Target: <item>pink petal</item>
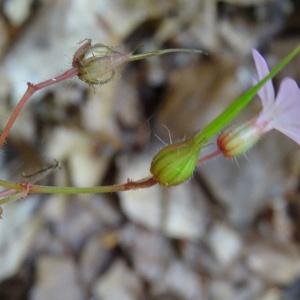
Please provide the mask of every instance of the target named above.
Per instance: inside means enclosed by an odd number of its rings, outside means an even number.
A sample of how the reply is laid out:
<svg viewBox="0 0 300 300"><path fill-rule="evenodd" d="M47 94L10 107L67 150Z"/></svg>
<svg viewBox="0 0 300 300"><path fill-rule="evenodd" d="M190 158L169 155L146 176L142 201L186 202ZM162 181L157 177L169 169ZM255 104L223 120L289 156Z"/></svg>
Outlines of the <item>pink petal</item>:
<svg viewBox="0 0 300 300"><path fill-rule="evenodd" d="M293 79L289 78L285 78L281 83L272 114L272 119L271 123L272 127L280 131L292 139L300 145L300 90L297 84Z"/></svg>
<svg viewBox="0 0 300 300"><path fill-rule="evenodd" d="M259 96L262 102L263 107L263 111L266 111L273 106L275 99L275 97L274 88L271 80L269 80L261 89L258 93ZM253 49L252 51L253 59L254 59L258 75L259 80L263 79L266 75L268 75L270 71L269 70L267 63L257 50Z"/></svg>

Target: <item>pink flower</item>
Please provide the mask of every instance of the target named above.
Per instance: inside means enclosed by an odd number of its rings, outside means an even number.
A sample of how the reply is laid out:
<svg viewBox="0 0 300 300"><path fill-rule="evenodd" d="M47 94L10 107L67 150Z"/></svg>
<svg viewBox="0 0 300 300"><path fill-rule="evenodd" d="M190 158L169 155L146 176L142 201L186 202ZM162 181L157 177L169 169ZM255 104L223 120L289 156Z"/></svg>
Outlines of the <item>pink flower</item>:
<svg viewBox="0 0 300 300"><path fill-rule="evenodd" d="M248 150L267 132L273 129L276 129L290 138L300 145L300 90L296 82L290 78L285 78L281 83L277 95L275 96L274 88L271 80L268 81L261 89L258 93L262 103L262 110L256 118L230 130L226 130L218 137L217 142L220 151L226 156L230 157L245 153ZM269 69L267 63L257 50L252 51L258 75L258 80L262 79L269 73Z"/></svg>
<svg viewBox="0 0 300 300"><path fill-rule="evenodd" d="M265 124L265 130L268 131L272 129L276 129L292 139L293 140L300 145L300 90L296 82L290 78L286 78L281 82L276 99L273 85L271 80L266 83L258 93L262 103L263 109L257 119L257 124ZM268 67L263 57L255 50L253 50L253 57L255 61L259 81L269 73Z"/></svg>

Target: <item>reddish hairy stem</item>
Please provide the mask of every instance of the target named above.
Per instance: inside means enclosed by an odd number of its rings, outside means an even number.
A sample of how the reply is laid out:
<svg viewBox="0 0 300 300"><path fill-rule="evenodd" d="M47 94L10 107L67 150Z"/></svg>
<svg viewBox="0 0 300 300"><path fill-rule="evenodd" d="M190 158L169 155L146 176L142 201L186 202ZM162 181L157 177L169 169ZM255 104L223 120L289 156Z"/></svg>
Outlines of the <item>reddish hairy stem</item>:
<svg viewBox="0 0 300 300"><path fill-rule="evenodd" d="M6 140L8 135L18 116L20 112L27 102L35 92L44 88L65 80L69 79L77 75L78 75L78 70L76 67L72 67L72 68L68 70L62 74L55 77L51 79L41 82L37 84L27 83L28 86L26 91L14 109L9 118L0 136L0 148L2 147Z"/></svg>
<svg viewBox="0 0 300 300"><path fill-rule="evenodd" d="M6 189L8 190L1 191L0 194L0 198L6 197L12 195L16 193L16 191L11 189Z"/></svg>
<svg viewBox="0 0 300 300"><path fill-rule="evenodd" d="M211 159L221 154L222 153L220 149L218 149L212 152L213 153L208 154L200 159L198 161L199 164Z"/></svg>

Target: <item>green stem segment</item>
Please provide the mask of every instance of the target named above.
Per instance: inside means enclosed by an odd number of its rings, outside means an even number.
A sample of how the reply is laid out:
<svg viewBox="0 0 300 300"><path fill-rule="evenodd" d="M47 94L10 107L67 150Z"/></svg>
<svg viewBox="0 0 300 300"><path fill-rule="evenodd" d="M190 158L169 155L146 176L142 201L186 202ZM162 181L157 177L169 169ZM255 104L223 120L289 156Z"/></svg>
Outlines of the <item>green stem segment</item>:
<svg viewBox="0 0 300 300"><path fill-rule="evenodd" d="M158 183L153 177L147 177L136 181L129 180L125 183L104 186L86 187L71 187L63 186L59 187L53 186L47 186L27 184L16 183L4 180L0 180L0 186L1 186L7 189L16 191L16 194L6 197L0 200L0 205L5 203L12 202L29 194L37 193L40 194L61 194L65 195L80 194L110 193L125 191L143 188L148 188Z"/></svg>
<svg viewBox="0 0 300 300"><path fill-rule="evenodd" d="M198 160L198 164L202 164L202 163L212 159L213 158L214 158L222 154L222 152L218 149L216 149L216 150L204 156Z"/></svg>
<svg viewBox="0 0 300 300"><path fill-rule="evenodd" d="M173 48L169 49L157 50L139 54L132 54L129 59L129 61L136 61L145 59L151 57L163 55L173 53L193 53L197 54L201 53L202 54L206 54L204 51L196 49L189 49L181 48L183 49L177 48Z"/></svg>

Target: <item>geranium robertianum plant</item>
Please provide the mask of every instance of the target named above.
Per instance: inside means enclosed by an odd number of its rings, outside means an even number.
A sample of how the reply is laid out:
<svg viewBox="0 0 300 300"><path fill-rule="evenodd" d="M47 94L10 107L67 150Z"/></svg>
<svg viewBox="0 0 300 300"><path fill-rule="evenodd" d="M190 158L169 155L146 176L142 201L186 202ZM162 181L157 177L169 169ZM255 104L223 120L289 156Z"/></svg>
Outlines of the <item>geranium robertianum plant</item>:
<svg viewBox="0 0 300 300"><path fill-rule="evenodd" d="M284 67L300 53L300 44L277 64L270 72L263 58L256 51L254 57L258 71L259 81L242 95L236 99L216 118L203 129L197 132L190 138L182 142L172 144L162 148L154 157L151 164L149 176L138 180L129 180L125 183L103 186L88 187L42 186L27 182L18 183L4 180L0 180L0 186L4 189L0 194L0 205L23 198L32 193L59 194L107 193L150 187L156 184L164 186L172 186L180 184L191 178L195 169L200 163L220 154L227 156L232 156L240 154L246 151L255 144L263 134L273 128L278 129L299 143L299 120L296 125L291 121L288 126L281 122L289 120L290 115L297 116L300 104L299 89L295 82L290 79L284 80L275 101L274 91L270 80ZM13 111L0 136L0 148L4 144L9 133L21 110L33 94L37 91L51 85L76 76L88 84L104 84L112 80L117 69L124 64L154 56L176 52L195 53L203 53L199 50L189 49L167 49L139 54L128 52L123 53L101 44L92 45L90 40L86 40L75 53L71 68L61 75L37 84L28 83L28 87L25 93ZM217 134L239 114L257 93L262 97L263 111L254 121L248 122L230 131L226 131L218 137L217 150L200 159L199 158L202 147L213 137ZM249 143L248 137L252 137L253 127L255 134ZM231 144L237 144L232 153ZM260 130L260 124L263 124L263 130ZM286 108L293 104L293 109ZM250 135L244 133L250 131Z"/></svg>
<svg viewBox="0 0 300 300"><path fill-rule="evenodd" d="M275 91L271 80L264 85L258 93L260 99L262 103L262 110L258 115L258 116L242 124L220 134L217 140L217 144L220 151L225 157L233 157L244 153L254 146L266 133L273 129L276 129L293 140L300 146L300 90L296 82L290 78L284 78L281 82L277 96L275 98ZM269 73L269 69L267 64L263 57L255 50L253 50L253 55L259 79L261 79Z"/></svg>

